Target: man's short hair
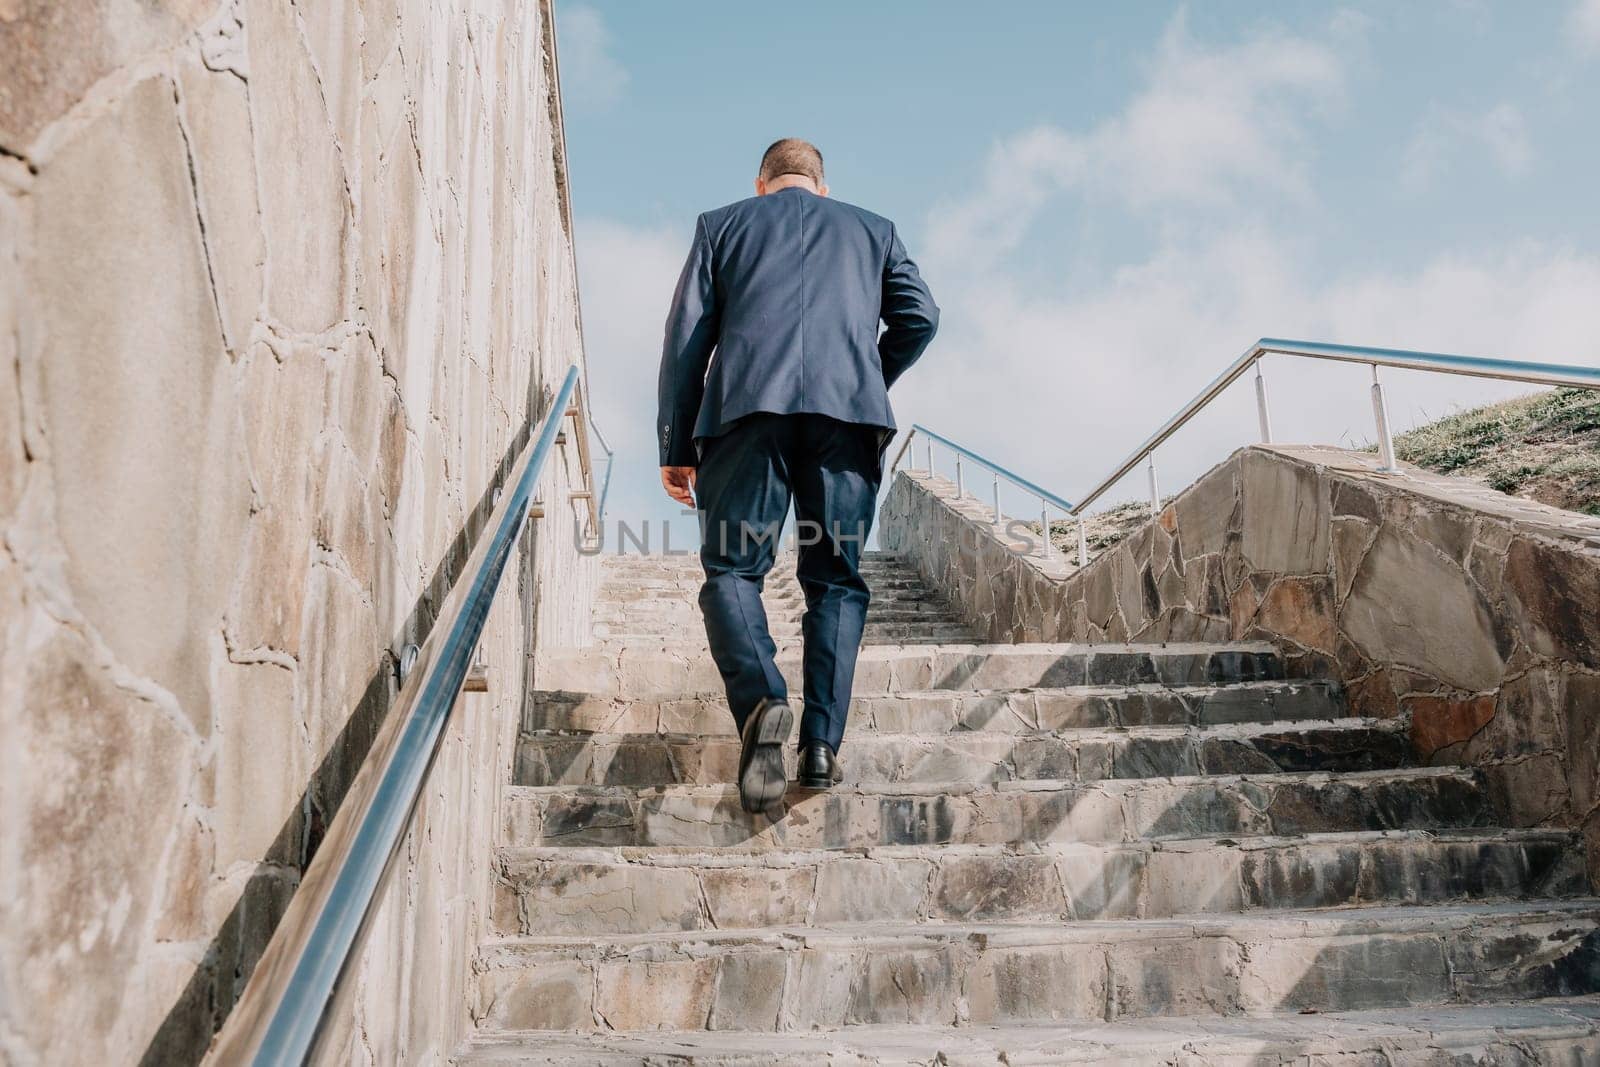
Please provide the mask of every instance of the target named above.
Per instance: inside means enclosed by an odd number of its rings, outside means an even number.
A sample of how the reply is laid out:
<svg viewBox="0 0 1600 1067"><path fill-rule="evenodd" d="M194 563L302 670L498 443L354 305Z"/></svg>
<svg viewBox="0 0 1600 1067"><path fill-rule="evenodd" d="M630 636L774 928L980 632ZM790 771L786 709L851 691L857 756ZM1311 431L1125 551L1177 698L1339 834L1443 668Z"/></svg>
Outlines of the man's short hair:
<svg viewBox="0 0 1600 1067"><path fill-rule="evenodd" d="M802 175L809 178L820 187L824 181L823 160L820 152L813 144L798 138L783 138L773 143L763 155L758 176L763 180L770 181L781 175L788 174Z"/></svg>

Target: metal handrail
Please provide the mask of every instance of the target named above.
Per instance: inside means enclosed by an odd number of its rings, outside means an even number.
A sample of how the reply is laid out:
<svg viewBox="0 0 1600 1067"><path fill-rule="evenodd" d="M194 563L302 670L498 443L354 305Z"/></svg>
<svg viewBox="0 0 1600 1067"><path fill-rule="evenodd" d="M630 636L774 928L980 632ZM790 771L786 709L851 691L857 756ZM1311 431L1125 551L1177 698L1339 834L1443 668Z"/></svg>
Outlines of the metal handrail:
<svg viewBox="0 0 1600 1067"><path fill-rule="evenodd" d="M588 424L597 439L606 458L606 464L598 506L598 522L603 525L605 514L615 455L612 448L599 428L593 421L591 416Z"/></svg>
<svg viewBox="0 0 1600 1067"><path fill-rule="evenodd" d="M603 526L606 502L614 459L614 452L592 419L587 400L586 386L580 386L572 399L567 412L574 419L580 467L585 481L585 489L573 495L586 501L588 521L582 532L584 539L591 545L603 540ZM595 493L594 476L589 437L591 433L598 441L606 457L606 467L603 484L599 493Z"/></svg>
<svg viewBox="0 0 1600 1067"><path fill-rule="evenodd" d="M569 406L580 377L577 365L568 369L538 432L523 449L459 580L443 601L436 622L383 725L242 995L211 1051L209 1061L217 1064L300 1065L309 1059L352 961L357 957L376 904L406 834L453 709L464 684L499 584L530 512L534 490L565 418L575 414Z"/></svg>
<svg viewBox="0 0 1600 1067"><path fill-rule="evenodd" d="M897 469L916 435L921 433L928 441L926 458L929 475L934 474L933 443L937 442L955 453L955 479L958 497L966 496L962 459L969 459L990 472L993 478L994 522L998 526L1004 518L1000 503L999 483L1002 478L1039 499L1043 554L1048 557L1051 553L1048 512L1050 505L1070 513L1073 506L1069 501L975 452L919 424L914 424L907 433L889 468L891 472Z"/></svg>
<svg viewBox="0 0 1600 1067"><path fill-rule="evenodd" d="M585 490L589 516L587 538L591 544L603 541L603 526L614 457L614 453L592 421L588 399L587 364L584 346L582 305L577 283L578 276L577 247L566 162L567 154L557 32L552 0L539 0L540 19L546 39L550 85L548 96L553 140L552 153L557 179L558 199L566 241L567 257L573 283L572 293L574 321L579 349L579 362L586 368L579 400L580 420L578 428L581 467L585 478ZM607 459L603 486L597 500L594 492L593 473L585 424L599 441Z"/></svg>
<svg viewBox="0 0 1600 1067"><path fill-rule="evenodd" d="M914 424L902 450L909 445L911 436L920 433L956 453L977 463L993 473L1046 502L1068 511L1074 506L1070 502L997 464L975 452L919 424Z"/></svg>
<svg viewBox="0 0 1600 1067"><path fill-rule="evenodd" d="M927 470L934 473L932 442L937 441L956 453L956 481L958 497L965 497L960 459L968 458L996 474L994 502L995 525L1002 521L997 477L1003 477L1041 499L1042 555L1051 556L1048 509L1051 504L1078 520L1078 566L1088 563L1084 511L1144 460L1147 464L1152 512L1161 509L1153 452L1250 369L1254 368L1260 437L1264 444L1272 441L1271 419L1261 361L1266 354L1370 365L1372 372L1371 394L1382 470L1397 471L1386 401L1378 372L1379 367L1410 369L1551 386L1563 386L1600 390L1600 368L1337 344L1261 338L1137 448L1075 505L917 423L908 433L890 469L895 470L918 432L928 438Z"/></svg>
<svg viewBox="0 0 1600 1067"><path fill-rule="evenodd" d="M1322 360L1366 364L1374 369L1374 405L1382 405L1382 388L1376 377L1377 366L1421 370L1542 385L1600 389L1600 368L1432 353L1403 350L1261 338L1220 375L1126 458L1123 463L1080 500L1071 513L1077 516L1254 365L1257 371L1258 414L1264 443L1271 440L1270 418L1259 361L1263 355L1277 354ZM1394 469L1392 441L1388 433L1386 412L1380 407L1375 407L1385 468Z"/></svg>

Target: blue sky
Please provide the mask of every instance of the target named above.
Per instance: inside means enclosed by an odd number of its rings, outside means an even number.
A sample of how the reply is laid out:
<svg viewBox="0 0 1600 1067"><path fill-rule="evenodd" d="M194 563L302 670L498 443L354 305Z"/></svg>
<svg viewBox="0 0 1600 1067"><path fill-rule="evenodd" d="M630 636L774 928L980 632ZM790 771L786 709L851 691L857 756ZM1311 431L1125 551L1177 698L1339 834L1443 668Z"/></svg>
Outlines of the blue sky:
<svg viewBox="0 0 1600 1067"><path fill-rule="evenodd" d="M559 4L557 16L585 327L597 417L619 452L613 518L666 520L677 510L657 489L651 427L662 321L696 213L747 195L761 150L778 135L806 136L824 151L832 194L894 218L945 311L940 338L892 396L902 426L920 420L1071 498L1088 487L1257 336L1282 336L1600 365L1600 0L1331 4L844 3L771 4L602 2ZM1267 367L1279 440L1364 443L1372 434L1363 371L1277 361ZM1177 489L1251 437L1254 401L1246 383L1167 447L1158 459L1165 489ZM1390 407L1401 426L1517 390L1449 378L1395 374ZM692 541L692 522L679 518L673 547ZM1142 493L1133 480L1116 497Z"/></svg>

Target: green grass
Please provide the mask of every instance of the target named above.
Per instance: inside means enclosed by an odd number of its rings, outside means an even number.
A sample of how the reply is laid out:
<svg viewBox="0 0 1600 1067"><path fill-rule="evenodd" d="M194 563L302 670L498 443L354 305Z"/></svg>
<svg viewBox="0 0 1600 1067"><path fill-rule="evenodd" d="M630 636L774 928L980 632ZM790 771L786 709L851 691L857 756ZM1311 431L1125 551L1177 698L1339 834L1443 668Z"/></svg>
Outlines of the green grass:
<svg viewBox="0 0 1600 1067"><path fill-rule="evenodd" d="M1600 392L1561 388L1450 415L1396 437L1395 446L1400 459L1436 472L1472 478L1494 489L1585 514L1600 515ZM1091 558L1117 544L1149 519L1149 504L1130 500L1089 516L1085 533ZM1054 520L1051 524L1052 544L1074 559L1078 541L1075 521Z"/></svg>
<svg viewBox="0 0 1600 1067"><path fill-rule="evenodd" d="M1600 515L1600 392L1562 388L1450 415L1395 438L1399 458L1435 472L1471 477L1499 491L1592 515Z"/></svg>
<svg viewBox="0 0 1600 1067"><path fill-rule="evenodd" d="M1091 558L1098 556L1102 551L1118 544L1150 518L1150 508L1147 502L1129 501L1114 505L1103 511L1087 516L1085 528L1085 542ZM1051 519L1051 539L1054 546L1075 560L1077 549L1077 520ZM1037 532L1038 524L1032 523L1029 527Z"/></svg>

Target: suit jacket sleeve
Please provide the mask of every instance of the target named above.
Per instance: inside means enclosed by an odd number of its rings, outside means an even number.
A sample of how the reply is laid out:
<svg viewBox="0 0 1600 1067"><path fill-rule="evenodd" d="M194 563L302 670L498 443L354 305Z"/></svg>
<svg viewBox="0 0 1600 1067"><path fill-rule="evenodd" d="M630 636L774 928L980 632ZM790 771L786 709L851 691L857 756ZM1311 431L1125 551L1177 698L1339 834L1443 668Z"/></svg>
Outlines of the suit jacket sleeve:
<svg viewBox="0 0 1600 1067"><path fill-rule="evenodd" d="M703 215L697 221L693 244L679 279L667 319L658 386L658 418L657 433L661 466L697 466L698 456L693 440L693 430L703 398L705 374L719 333L719 311L713 273L713 255Z"/></svg>
<svg viewBox="0 0 1600 1067"><path fill-rule="evenodd" d="M889 250L885 261L882 294L881 317L886 327L877 343L886 387L891 386L921 355L933 338L938 327L939 311L931 293L895 231L891 229Z"/></svg>

